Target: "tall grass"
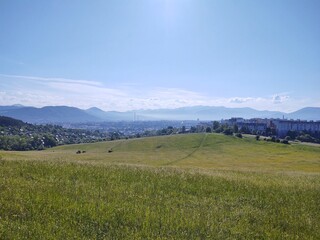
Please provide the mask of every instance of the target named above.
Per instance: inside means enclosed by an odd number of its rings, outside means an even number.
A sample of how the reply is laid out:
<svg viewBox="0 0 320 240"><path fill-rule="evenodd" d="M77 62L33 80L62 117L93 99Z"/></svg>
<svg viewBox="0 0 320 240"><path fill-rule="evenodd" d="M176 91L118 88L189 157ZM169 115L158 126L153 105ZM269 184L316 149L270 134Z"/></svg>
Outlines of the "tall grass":
<svg viewBox="0 0 320 240"><path fill-rule="evenodd" d="M0 239L320 239L320 174L276 173L260 173L216 170L205 173L198 170L183 170L175 168L134 167L84 164L48 161L9 161L1 159L0 164Z"/></svg>

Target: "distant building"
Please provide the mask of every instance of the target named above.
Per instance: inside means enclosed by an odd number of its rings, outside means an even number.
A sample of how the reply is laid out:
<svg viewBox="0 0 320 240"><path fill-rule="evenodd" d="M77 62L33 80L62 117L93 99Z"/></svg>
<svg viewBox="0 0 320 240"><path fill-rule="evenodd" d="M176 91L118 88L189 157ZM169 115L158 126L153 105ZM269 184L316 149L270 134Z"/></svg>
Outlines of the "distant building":
<svg viewBox="0 0 320 240"><path fill-rule="evenodd" d="M288 131L298 131L298 132L302 131L306 131L312 133L319 133L320 131L320 121L315 121L317 122L311 121L289 120L277 119L273 119L272 122L272 123L275 127L276 128L277 136L281 137L285 137L286 136Z"/></svg>
<svg viewBox="0 0 320 240"><path fill-rule="evenodd" d="M266 119L262 119L258 118L250 119L236 118L232 118L228 120L223 120L222 119L221 124L225 124L231 127L237 125L239 129L244 128L248 129L251 132L256 132L260 134L265 134L266 131L270 120Z"/></svg>
<svg viewBox="0 0 320 240"><path fill-rule="evenodd" d="M221 124L225 124L231 127L237 125L239 129L244 128L248 129L251 132L255 132L258 134L265 134L271 131L279 137L285 137L289 131L306 131L312 133L320 133L320 121L315 121L317 122L311 121L292 120L280 119L262 119L256 118L252 119L234 118L229 119L221 121Z"/></svg>

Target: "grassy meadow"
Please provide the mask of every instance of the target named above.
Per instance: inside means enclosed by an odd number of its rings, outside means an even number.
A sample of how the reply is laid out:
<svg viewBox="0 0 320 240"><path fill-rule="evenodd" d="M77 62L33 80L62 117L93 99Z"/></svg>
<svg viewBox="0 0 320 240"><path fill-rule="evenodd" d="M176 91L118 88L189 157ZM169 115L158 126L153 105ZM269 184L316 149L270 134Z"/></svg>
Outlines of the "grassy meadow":
<svg viewBox="0 0 320 240"><path fill-rule="evenodd" d="M61 146L43 151L19 152L0 152L0 239L320 239L320 147L294 144L287 145L256 140L248 137L242 139L216 134L190 134L115 141L89 144ZM86 153L76 154L78 150Z"/></svg>

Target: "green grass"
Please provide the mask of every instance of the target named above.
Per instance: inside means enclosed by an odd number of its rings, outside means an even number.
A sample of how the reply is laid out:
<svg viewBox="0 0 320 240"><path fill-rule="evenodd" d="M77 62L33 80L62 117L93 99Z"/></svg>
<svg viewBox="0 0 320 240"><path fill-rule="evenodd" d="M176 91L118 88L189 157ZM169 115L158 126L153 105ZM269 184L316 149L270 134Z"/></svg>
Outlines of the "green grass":
<svg viewBox="0 0 320 240"><path fill-rule="evenodd" d="M320 173L320 147L293 144L289 145L263 141L257 141L253 138L247 137L243 139L216 134L190 134L188 135L179 135L115 141L91 144L71 145L67 145L43 151L17 152L0 152L3 158L7 160L25 160L60 161L77 162L112 165L116 164L135 165L142 165L158 167L161 166L185 168L193 168L248 171L269 172L309 172ZM84 154L76 154L77 150L86 151ZM112 153L107 152L112 149Z"/></svg>
<svg viewBox="0 0 320 240"><path fill-rule="evenodd" d="M262 141L258 142L251 138L240 139L214 134L194 134L118 141L92 144L63 146L39 152L0 152L0 239L320 239L320 148L301 145L285 145ZM86 150L85 154L76 154L76 150ZM112 147L113 153L107 153Z"/></svg>

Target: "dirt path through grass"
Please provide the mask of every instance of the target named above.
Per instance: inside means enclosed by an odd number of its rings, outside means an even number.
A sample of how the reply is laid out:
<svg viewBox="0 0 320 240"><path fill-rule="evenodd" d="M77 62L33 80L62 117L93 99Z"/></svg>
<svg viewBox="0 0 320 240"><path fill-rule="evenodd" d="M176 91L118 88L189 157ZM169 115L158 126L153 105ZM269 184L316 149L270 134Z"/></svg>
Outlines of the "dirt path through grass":
<svg viewBox="0 0 320 240"><path fill-rule="evenodd" d="M199 144L193 151L189 153L185 156L181 158L175 160L165 164L163 165L171 165L183 160L184 160L190 157L195 153L202 147L204 143L207 138L208 134L206 133L205 133Z"/></svg>

